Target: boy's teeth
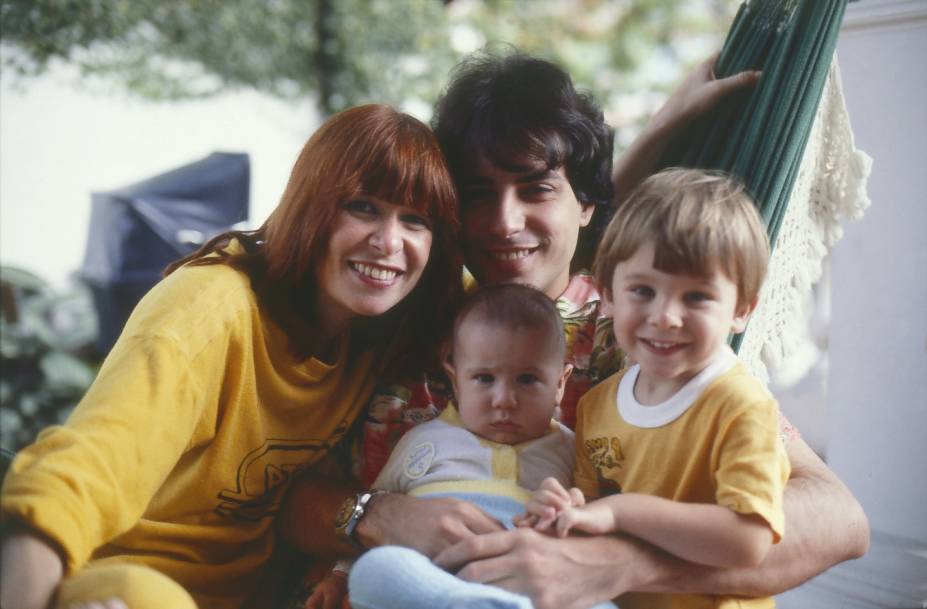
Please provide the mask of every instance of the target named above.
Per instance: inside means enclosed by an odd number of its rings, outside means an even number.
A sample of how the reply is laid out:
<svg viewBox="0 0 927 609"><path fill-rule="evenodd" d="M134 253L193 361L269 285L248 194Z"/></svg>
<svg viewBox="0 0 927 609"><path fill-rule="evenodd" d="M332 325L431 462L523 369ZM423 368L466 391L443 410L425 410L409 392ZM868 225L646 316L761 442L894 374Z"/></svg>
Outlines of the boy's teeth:
<svg viewBox="0 0 927 609"><path fill-rule="evenodd" d="M532 250L528 249L523 249L525 250L521 250L506 252L491 252L491 256L499 260L505 261L509 261L518 259L523 258L530 254Z"/></svg>
<svg viewBox="0 0 927 609"><path fill-rule="evenodd" d="M382 269L363 264L358 264L356 263L352 265L354 269L366 276L379 280L391 280L395 278L398 272L392 270Z"/></svg>
<svg viewBox="0 0 927 609"><path fill-rule="evenodd" d="M673 347L676 343L668 342L664 342L656 341L650 340L652 341L649 341L652 345L658 348L669 348Z"/></svg>

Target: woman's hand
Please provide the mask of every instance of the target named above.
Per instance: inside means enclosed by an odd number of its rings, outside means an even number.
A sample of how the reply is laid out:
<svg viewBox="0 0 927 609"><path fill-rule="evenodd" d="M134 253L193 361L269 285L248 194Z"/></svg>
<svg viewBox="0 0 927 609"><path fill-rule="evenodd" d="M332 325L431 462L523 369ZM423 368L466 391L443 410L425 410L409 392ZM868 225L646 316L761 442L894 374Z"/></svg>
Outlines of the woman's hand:
<svg viewBox="0 0 927 609"><path fill-rule="evenodd" d="M348 600L347 573L339 570L331 570L327 576L320 582L316 586L312 594L306 601L304 609L351 609Z"/></svg>
<svg viewBox="0 0 927 609"><path fill-rule="evenodd" d="M34 533L27 531L19 531L10 534L3 542L2 551L2 577L0 577L0 605L5 609L48 609L63 575L63 564L57 552L45 539Z"/></svg>

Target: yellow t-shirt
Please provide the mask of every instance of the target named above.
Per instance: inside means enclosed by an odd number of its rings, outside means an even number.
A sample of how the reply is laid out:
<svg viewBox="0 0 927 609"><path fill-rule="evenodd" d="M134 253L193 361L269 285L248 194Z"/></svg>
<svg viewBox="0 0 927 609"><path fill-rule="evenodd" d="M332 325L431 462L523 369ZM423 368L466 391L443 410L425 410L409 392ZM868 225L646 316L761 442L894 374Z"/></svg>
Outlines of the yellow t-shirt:
<svg viewBox="0 0 927 609"><path fill-rule="evenodd" d="M593 388L579 402L577 428L577 469L574 482L589 499L621 492L650 494L681 502L718 504L743 514L755 514L767 521L777 543L785 531L781 497L791 469L779 432L777 403L739 361L699 374L667 402L654 406L640 406L633 397L633 382L638 366L613 376ZM621 609L662 608L774 607L773 599L744 599L683 595L630 594L620 598Z"/></svg>
<svg viewBox="0 0 927 609"><path fill-rule="evenodd" d="M2 497L2 517L19 519L49 536L62 547L70 573L92 559L127 560L146 564L172 577L191 592L201 607L237 607L252 591L274 546L272 522L293 473L316 462L344 435L371 394L375 355L367 352L347 362L347 336L329 363L313 358L299 362L288 352L285 332L260 308L247 276L226 265L183 267L158 284L138 305L91 388L65 424L45 430L34 444L19 453L5 480Z"/></svg>

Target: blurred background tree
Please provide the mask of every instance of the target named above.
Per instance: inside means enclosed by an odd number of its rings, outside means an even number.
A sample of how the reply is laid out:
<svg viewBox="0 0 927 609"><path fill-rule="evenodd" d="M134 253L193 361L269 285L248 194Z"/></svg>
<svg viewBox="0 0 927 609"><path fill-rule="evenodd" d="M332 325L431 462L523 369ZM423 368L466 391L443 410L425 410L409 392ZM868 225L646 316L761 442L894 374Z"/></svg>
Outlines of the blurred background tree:
<svg viewBox="0 0 927 609"><path fill-rule="evenodd" d="M300 109L298 145L320 117L345 108L365 102L387 102L428 121L432 105L447 82L450 70L464 55L488 45L509 45L564 65L580 87L593 91L617 133L616 149L624 148L688 66L719 48L736 8L737 0L0 0L0 59L4 87L37 85L59 73L78 73L80 88L96 93L102 107L125 92L181 114L185 102L205 97L218 102L229 93L255 91ZM91 302L85 288L75 286L59 293L43 277L3 264L0 317L0 447L17 449L29 442L43 426L62 420L93 379L96 363L87 348L95 339ZM49 136L37 128L15 138L7 128L3 136L22 163L4 174L4 185L27 173L35 180L69 183L71 173L99 174L100 168L84 153L87 140L48 164L44 148L29 155L27 143ZM26 119L55 125L56 144L73 141L76 132L94 137L114 128L107 117L87 131L75 131L67 121L92 122L85 109L58 125L51 116L70 102L57 99L40 114ZM88 195L83 191L51 197L54 223L72 224ZM170 138L161 141L149 134L124 141L121 155L153 157L159 148L183 148ZM16 228L49 251L60 251L62 243L82 240L78 230L54 237L21 221ZM232 109L233 121L260 123L247 105ZM36 205L37 193L30 187L16 206ZM74 265L79 259L54 254ZM45 168L39 174L28 163Z"/></svg>
<svg viewBox="0 0 927 609"><path fill-rule="evenodd" d="M464 55L487 44L506 43L557 62L567 68L581 86L595 92L616 127L633 124L651 111L687 66L719 46L738 2L731 0L264 0L1 0L3 67L22 77L42 75L56 60L78 65L85 76L102 76L147 99L170 100L207 96L234 89L251 88L285 99L313 97L324 115L361 103L375 101L394 104L426 118L453 65Z"/></svg>

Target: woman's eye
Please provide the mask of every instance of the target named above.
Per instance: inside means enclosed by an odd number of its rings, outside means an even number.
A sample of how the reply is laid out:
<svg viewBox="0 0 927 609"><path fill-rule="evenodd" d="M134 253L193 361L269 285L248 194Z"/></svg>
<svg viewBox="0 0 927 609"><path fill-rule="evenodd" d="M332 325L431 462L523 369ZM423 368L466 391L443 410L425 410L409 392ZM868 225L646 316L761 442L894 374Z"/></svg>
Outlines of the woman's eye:
<svg viewBox="0 0 927 609"><path fill-rule="evenodd" d="M414 228L430 230L431 224L426 217L416 214L405 214L401 216L402 222Z"/></svg>
<svg viewBox="0 0 927 609"><path fill-rule="evenodd" d="M517 376L517 382L521 384L532 384L538 381L538 377L536 375L532 374L525 373Z"/></svg>
<svg viewBox="0 0 927 609"><path fill-rule="evenodd" d="M378 214L378 208L371 202L363 200L351 200L344 203L343 208L352 214L366 216L374 216Z"/></svg>

